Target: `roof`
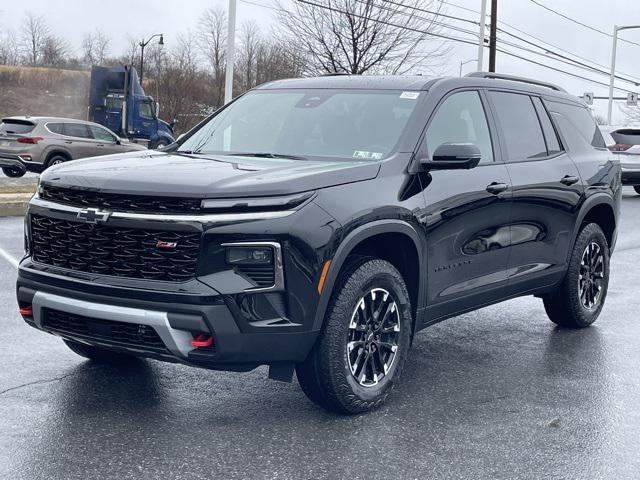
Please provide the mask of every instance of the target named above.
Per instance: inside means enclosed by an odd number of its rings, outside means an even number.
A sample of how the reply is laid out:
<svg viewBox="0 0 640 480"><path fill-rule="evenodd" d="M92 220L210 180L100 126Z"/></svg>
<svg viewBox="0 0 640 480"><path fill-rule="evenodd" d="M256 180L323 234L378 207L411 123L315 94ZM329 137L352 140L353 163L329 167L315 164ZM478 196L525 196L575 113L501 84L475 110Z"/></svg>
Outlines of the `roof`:
<svg viewBox="0 0 640 480"><path fill-rule="evenodd" d="M96 124L93 122L71 118L56 117L38 116L11 116L9 117L5 117L1 120L18 120L29 121L34 123L45 122L71 122L85 124Z"/></svg>
<svg viewBox="0 0 640 480"><path fill-rule="evenodd" d="M335 75L279 80L260 85L256 89L318 88L389 90L428 90L437 84L446 83L451 89L468 87L491 88L500 88L563 98L576 103L585 104L576 97L567 93L564 89L555 85L539 80L485 72L476 72L464 77L443 77L409 76Z"/></svg>

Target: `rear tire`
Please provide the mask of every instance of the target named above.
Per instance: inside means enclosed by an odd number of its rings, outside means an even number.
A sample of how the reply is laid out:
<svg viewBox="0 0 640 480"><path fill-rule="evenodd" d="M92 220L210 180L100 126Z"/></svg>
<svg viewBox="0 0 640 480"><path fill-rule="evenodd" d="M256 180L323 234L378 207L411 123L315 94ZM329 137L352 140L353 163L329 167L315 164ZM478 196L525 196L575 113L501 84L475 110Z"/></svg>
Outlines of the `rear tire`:
<svg viewBox="0 0 640 480"><path fill-rule="evenodd" d="M635 186L633 187L636 193L640 195L640 186Z"/></svg>
<svg viewBox="0 0 640 480"><path fill-rule="evenodd" d="M75 353L90 360L103 363L125 363L130 362L136 359L136 357L121 353L114 352L110 350L83 344L64 339L63 338L64 343Z"/></svg>
<svg viewBox="0 0 640 480"><path fill-rule="evenodd" d="M7 177L16 178L22 177L26 172L21 170L17 168L7 167L2 167L2 171Z"/></svg>
<svg viewBox="0 0 640 480"><path fill-rule="evenodd" d="M362 258L350 262L340 275L328 306L323 328L319 338L306 360L295 368L298 380L305 394L315 403L331 411L341 413L359 413L371 410L382 405L400 377L408 354L412 332L412 319L409 295L402 276L392 264L384 260Z"/></svg>
<svg viewBox="0 0 640 480"><path fill-rule="evenodd" d="M47 160L45 168L49 168L55 165L57 165L65 162L69 160L68 158L60 154L55 154Z"/></svg>
<svg viewBox="0 0 640 480"><path fill-rule="evenodd" d="M565 278L559 288L553 294L543 297L545 309L550 320L560 326L571 328L581 328L589 326L596 321L603 307L607 293L609 277L609 246L601 227L593 222L584 226L580 232L574 246Z"/></svg>

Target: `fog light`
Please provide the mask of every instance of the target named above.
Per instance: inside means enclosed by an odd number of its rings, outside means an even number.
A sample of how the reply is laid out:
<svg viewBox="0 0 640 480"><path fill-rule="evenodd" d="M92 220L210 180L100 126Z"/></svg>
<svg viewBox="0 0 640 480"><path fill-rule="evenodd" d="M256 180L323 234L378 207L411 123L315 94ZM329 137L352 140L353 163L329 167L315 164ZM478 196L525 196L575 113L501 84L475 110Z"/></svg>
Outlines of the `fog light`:
<svg viewBox="0 0 640 480"><path fill-rule="evenodd" d="M229 265L269 265L273 264L273 249L269 247L233 247L227 248L226 255L226 260Z"/></svg>

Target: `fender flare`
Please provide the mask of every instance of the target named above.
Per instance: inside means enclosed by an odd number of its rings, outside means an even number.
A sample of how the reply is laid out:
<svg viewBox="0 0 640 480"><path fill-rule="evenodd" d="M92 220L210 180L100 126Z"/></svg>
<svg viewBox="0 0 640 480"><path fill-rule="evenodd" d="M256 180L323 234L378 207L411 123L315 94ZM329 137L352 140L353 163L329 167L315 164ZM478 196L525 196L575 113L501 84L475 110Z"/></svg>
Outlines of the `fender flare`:
<svg viewBox="0 0 640 480"><path fill-rule="evenodd" d="M610 207L614 213L615 231L614 229L613 237L615 240L615 232L617 231L618 223L618 219L616 212L615 204L613 198L607 193L599 192L601 193L596 193L588 197L583 203L578 214L576 222L574 226L573 235L571 241L571 247L567 254L567 262L569 260L585 217L591 209L599 205L606 205Z"/></svg>
<svg viewBox="0 0 640 480"><path fill-rule="evenodd" d="M419 271L418 301L416 307L417 318L424 307L426 292L426 278L423 274L424 270L425 244L414 227L405 221L392 219L373 221L360 226L351 231L339 245L332 259L317 306L312 330L317 331L321 329L326 311L337 279L347 257L359 243L375 235L387 233L398 233L407 235L414 243L418 253ZM418 318L413 320L419 325Z"/></svg>

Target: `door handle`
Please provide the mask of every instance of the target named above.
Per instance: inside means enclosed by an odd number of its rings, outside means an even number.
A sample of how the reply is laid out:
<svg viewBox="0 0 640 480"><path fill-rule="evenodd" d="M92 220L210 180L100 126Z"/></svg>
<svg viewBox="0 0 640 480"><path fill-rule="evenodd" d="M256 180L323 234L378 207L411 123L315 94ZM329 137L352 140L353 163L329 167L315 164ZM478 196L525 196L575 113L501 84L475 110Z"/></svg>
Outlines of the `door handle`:
<svg viewBox="0 0 640 480"><path fill-rule="evenodd" d="M67 144L72 144L73 142L68 140L63 143Z"/></svg>
<svg viewBox="0 0 640 480"><path fill-rule="evenodd" d="M486 191L492 194L496 195L507 190L510 186L505 183L504 183L493 182L486 187Z"/></svg>
<svg viewBox="0 0 640 480"><path fill-rule="evenodd" d="M104 147L104 144L98 144L95 146L100 147Z"/></svg>
<svg viewBox="0 0 640 480"><path fill-rule="evenodd" d="M579 178L575 176L567 175L566 175L559 181L565 185L569 186L574 184L578 182Z"/></svg>

